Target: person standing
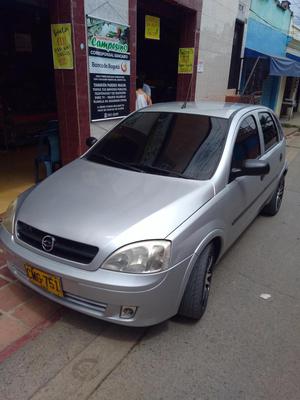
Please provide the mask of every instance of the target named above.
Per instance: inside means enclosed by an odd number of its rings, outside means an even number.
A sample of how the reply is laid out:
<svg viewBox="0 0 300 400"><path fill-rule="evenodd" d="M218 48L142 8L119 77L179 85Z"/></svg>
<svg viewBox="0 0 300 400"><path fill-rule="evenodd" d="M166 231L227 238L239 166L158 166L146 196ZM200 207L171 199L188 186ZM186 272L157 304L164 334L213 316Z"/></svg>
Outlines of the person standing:
<svg viewBox="0 0 300 400"><path fill-rule="evenodd" d="M143 89L146 94L151 98L151 88L146 82L146 77L145 73L143 73L140 75L140 79L142 79L143 83Z"/></svg>
<svg viewBox="0 0 300 400"><path fill-rule="evenodd" d="M139 78L137 78L136 81L136 110L152 105L152 102L150 96L146 94L144 90L143 89L143 81Z"/></svg>

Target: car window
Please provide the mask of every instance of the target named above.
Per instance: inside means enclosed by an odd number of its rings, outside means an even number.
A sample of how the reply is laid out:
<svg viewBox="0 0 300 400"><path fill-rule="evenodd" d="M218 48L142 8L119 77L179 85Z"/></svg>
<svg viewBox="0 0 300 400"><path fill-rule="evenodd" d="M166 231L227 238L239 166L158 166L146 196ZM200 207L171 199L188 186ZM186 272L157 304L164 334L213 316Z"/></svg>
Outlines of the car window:
<svg viewBox="0 0 300 400"><path fill-rule="evenodd" d="M273 118L275 121L278 133L279 133L279 139L282 140L284 136L283 130L281 125L277 117L275 116L277 115L273 116Z"/></svg>
<svg viewBox="0 0 300 400"><path fill-rule="evenodd" d="M233 152L232 163L232 167L237 168L240 166L242 161L248 159L254 159L258 158L261 154L260 142L258 130L256 122L253 116L248 116L241 122L235 144Z"/></svg>
<svg viewBox="0 0 300 400"><path fill-rule="evenodd" d="M272 117L270 113L265 112L261 112L260 114L259 112L259 118L262 129L264 140L265 147L265 151L266 151L279 141L278 136L277 128L276 127Z"/></svg>
<svg viewBox="0 0 300 400"><path fill-rule="evenodd" d="M203 180L209 179L215 171L222 154L228 131L229 121L226 119L195 114L164 112L137 112L126 119L114 128L85 155L88 160L104 164L110 164L120 168L135 168L143 172Z"/></svg>

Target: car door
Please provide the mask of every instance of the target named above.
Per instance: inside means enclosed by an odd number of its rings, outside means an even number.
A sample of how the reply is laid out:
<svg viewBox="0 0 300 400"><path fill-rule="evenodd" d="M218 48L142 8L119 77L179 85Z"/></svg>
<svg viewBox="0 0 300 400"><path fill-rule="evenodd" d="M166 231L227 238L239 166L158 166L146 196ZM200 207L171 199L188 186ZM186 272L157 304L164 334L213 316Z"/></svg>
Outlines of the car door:
<svg viewBox="0 0 300 400"><path fill-rule="evenodd" d="M233 179L229 172L229 177L226 189L227 204L225 217L228 228L228 246L236 240L236 239L257 215L260 209L260 205L259 198L264 189L264 181L262 176L243 176ZM248 113L240 120L236 130L234 144L232 148L231 166L231 170L240 166L245 159L261 159L263 151L262 137L259 132L257 117L252 113Z"/></svg>
<svg viewBox="0 0 300 400"><path fill-rule="evenodd" d="M263 143L263 154L261 158L269 163L270 167L270 173L264 177L265 192L261 200L265 202L269 197L275 191L278 184L279 178L283 169L285 161L285 153L284 138L281 130L278 129L279 124L276 123L276 118L271 111L262 109L257 112L258 123Z"/></svg>

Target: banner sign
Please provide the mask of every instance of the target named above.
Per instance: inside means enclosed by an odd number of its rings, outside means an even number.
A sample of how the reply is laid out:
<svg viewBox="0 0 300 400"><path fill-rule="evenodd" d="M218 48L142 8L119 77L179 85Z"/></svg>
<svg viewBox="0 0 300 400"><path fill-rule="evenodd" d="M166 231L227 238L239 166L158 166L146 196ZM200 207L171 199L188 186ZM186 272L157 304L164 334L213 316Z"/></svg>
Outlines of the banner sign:
<svg viewBox="0 0 300 400"><path fill-rule="evenodd" d="M54 69L73 69L73 53L72 44L71 23L64 23L62 24L51 24L51 29L52 47L53 55Z"/></svg>
<svg viewBox="0 0 300 400"><path fill-rule="evenodd" d="M128 115L130 111L129 103L130 99L130 62L129 39L129 27L125 25L115 23L89 16L87 16L87 31L88 45L89 67L91 120L93 121L110 118L116 118Z"/></svg>
<svg viewBox="0 0 300 400"><path fill-rule="evenodd" d="M148 39L160 40L160 18L158 17L147 15L145 17L145 38Z"/></svg>
<svg viewBox="0 0 300 400"><path fill-rule="evenodd" d="M179 52L178 69L178 74L191 74L193 73L194 59L194 48L179 48Z"/></svg>

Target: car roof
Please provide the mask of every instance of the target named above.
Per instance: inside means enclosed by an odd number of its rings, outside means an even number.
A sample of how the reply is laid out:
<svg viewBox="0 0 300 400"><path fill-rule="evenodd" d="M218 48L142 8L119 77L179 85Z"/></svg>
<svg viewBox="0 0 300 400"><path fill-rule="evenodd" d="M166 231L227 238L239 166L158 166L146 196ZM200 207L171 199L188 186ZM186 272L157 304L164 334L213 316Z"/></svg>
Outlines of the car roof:
<svg viewBox="0 0 300 400"><path fill-rule="evenodd" d="M175 102L157 103L149 107L147 107L139 111L146 112L169 112L191 114L196 114L229 119L232 115L239 111L243 109L247 112L256 109L261 106L247 104L237 103L216 102L212 101L186 102L186 108L182 108L184 101L179 102Z"/></svg>

